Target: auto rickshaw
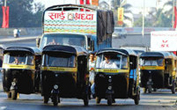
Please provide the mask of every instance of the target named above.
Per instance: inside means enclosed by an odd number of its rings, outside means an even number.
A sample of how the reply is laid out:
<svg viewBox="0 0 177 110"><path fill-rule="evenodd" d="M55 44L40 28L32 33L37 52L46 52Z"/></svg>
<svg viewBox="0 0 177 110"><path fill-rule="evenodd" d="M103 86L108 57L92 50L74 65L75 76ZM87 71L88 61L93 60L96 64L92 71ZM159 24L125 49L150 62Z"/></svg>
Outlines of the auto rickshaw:
<svg viewBox="0 0 177 110"><path fill-rule="evenodd" d="M2 77L3 83L3 88L6 93L7 91L8 97L9 98L13 98L11 99L16 100L19 93L25 94L29 94L34 93L39 91L40 71L39 72L40 67L40 65L39 67L41 57L40 52L37 48L29 47L18 47L12 46L14 47L8 47L4 50L3 55L3 62L2 69L3 79Z"/></svg>
<svg viewBox="0 0 177 110"><path fill-rule="evenodd" d="M50 97L53 104L55 106L57 106L60 102L60 98L74 98L83 99L85 107L86 105L87 107L89 100L89 86L88 75L87 58L88 60L87 52L84 48L80 47L67 46L61 45L48 45L43 48L42 55L42 67L41 71L42 81L42 90L41 94L44 98L44 103L48 103Z"/></svg>
<svg viewBox="0 0 177 110"><path fill-rule="evenodd" d="M135 104L138 105L139 103L140 97L140 93L138 67L138 58L136 54L133 50L125 49L102 49L98 51L96 55L97 57L96 62L96 66L95 87L96 103L98 103L99 104L102 98L107 99L107 103L108 105L112 105L114 102L116 98L124 98L122 99L130 98L134 99Z"/></svg>
<svg viewBox="0 0 177 110"><path fill-rule="evenodd" d="M171 89L172 93L175 94L176 83L177 69L177 57L173 54L169 52L146 52L142 54L141 53L140 59L141 63L140 64L141 82L141 87L145 88L144 89L144 93L146 93L148 89L148 93L151 93L154 88L154 92L155 91L158 89L166 88Z"/></svg>

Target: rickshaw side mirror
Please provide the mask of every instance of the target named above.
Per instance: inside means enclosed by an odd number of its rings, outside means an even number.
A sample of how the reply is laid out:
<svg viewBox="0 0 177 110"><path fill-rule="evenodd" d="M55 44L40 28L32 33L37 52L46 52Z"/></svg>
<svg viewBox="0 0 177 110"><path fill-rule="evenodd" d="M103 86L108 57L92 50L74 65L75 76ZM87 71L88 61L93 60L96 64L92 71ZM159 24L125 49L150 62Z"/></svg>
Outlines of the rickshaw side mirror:
<svg viewBox="0 0 177 110"><path fill-rule="evenodd" d="M39 48L41 38L39 37L37 38L36 39L36 46Z"/></svg>

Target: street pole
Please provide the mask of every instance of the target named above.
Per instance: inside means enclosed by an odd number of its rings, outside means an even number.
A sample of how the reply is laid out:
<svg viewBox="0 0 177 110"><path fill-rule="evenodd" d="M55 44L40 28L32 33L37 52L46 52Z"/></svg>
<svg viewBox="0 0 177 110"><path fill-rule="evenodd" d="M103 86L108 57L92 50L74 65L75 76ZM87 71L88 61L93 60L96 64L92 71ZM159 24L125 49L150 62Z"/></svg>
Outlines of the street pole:
<svg viewBox="0 0 177 110"><path fill-rule="evenodd" d="M7 4L7 0L4 0L4 5L6 8Z"/></svg>
<svg viewBox="0 0 177 110"><path fill-rule="evenodd" d="M145 0L143 0L143 6L142 19L142 37L144 37L144 25L145 19L144 21L145 13Z"/></svg>
<svg viewBox="0 0 177 110"><path fill-rule="evenodd" d="M176 0L173 0L173 6L172 19L172 28L174 28L174 23L175 25L174 21L175 22L174 18L175 14L174 15L175 9L174 11L175 3Z"/></svg>

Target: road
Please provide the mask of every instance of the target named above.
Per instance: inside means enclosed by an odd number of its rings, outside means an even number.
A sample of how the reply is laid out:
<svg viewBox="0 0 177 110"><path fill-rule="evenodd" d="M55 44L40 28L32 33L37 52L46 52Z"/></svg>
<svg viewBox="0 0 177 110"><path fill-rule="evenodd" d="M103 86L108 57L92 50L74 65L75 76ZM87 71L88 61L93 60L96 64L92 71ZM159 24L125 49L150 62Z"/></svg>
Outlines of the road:
<svg viewBox="0 0 177 110"><path fill-rule="evenodd" d="M107 106L107 102L106 100L102 100L100 105L95 104L95 100L94 99L90 100L88 108L83 106L83 102L82 100L74 99L62 99L60 104L56 107L53 106L51 102L48 104L43 104L43 102L42 98L40 94L34 94L28 95L20 94L20 98L15 101L13 101L9 99L7 99L7 95L2 90L2 75L0 72L0 110L47 110L51 109L52 110L64 109L65 110L75 109L90 110L90 109L97 110L118 110L116 109L123 110L170 110L177 110L177 92L176 94L172 94L170 90L165 89L160 89L156 92L151 94L145 94L141 93L141 98L140 103L139 105L135 105L133 100L131 99L116 99L116 103L111 106ZM35 46L35 40L29 40L31 41L19 42L15 42L7 43L5 44L20 45L31 46ZM113 41L113 46L115 47L119 47L120 43L121 45L123 43L119 40L121 39L115 39ZM133 39L133 37L129 38L128 39L129 36L126 37L128 38L124 38L122 40L126 41L126 39L128 40L128 41ZM142 40L147 38L144 38L140 41L144 41ZM137 41L133 41L131 42L135 42ZM142 42L139 43L143 44ZM139 38L141 37L140 35ZM145 44L148 42L144 43Z"/></svg>

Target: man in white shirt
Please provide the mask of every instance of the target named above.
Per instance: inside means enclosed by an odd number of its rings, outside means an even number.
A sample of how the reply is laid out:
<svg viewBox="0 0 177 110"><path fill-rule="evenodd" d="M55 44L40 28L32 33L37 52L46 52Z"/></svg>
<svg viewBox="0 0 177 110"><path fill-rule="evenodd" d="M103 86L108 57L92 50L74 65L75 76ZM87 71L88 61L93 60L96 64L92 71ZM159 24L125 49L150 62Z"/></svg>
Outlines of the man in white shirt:
<svg viewBox="0 0 177 110"><path fill-rule="evenodd" d="M95 97L95 89L94 91L95 87L94 81L95 75L94 69L95 67L95 61L94 56L95 58L93 51L91 54L90 52L89 61L89 81L91 85L91 92L93 96L94 99Z"/></svg>
<svg viewBox="0 0 177 110"><path fill-rule="evenodd" d="M117 68L117 65L113 62L110 60L110 56L106 55L105 56L105 60L100 63L100 68L107 68L112 69Z"/></svg>

